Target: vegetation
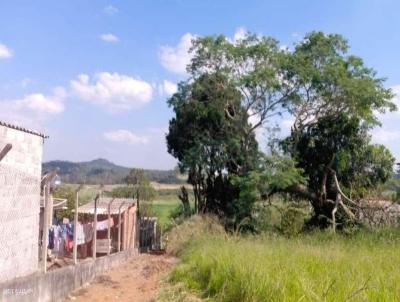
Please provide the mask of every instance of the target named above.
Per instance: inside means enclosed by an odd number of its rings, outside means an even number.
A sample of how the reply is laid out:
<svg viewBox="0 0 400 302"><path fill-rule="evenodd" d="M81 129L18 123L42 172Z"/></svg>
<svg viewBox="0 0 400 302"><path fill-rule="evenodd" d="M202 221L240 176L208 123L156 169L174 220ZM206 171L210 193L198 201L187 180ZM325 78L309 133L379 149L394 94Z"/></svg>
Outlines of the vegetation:
<svg viewBox="0 0 400 302"><path fill-rule="evenodd" d="M195 198L194 212L214 212L229 218L235 216L240 220L251 214L247 210L252 208L237 205L239 191L230 178L232 174L240 177L252 169L258 154L257 144L254 135L250 136L244 132L251 128L247 121L249 117L240 104L240 95L224 76L217 74L213 75L201 77L193 84L181 85L180 90L169 102L176 114L176 118L171 120L167 139L169 151L180 160L179 165L183 172L187 172L189 176L188 181L192 184ZM235 118L229 119L225 110L231 111ZM225 107L228 99L230 101L229 108Z"/></svg>
<svg viewBox="0 0 400 302"><path fill-rule="evenodd" d="M73 219L74 215L73 209L74 210L75 209L76 191L73 187L68 186L64 186L62 187L57 189L52 195L56 198L67 199L67 203L66 205L67 209L58 210L55 212L57 220L61 220L65 217L71 219L69 220Z"/></svg>
<svg viewBox="0 0 400 302"><path fill-rule="evenodd" d="M397 268L400 261L400 230L395 228L366 228L356 216L362 199L381 194L386 189L395 202L400 200L399 179L393 177L394 158L385 146L371 144L370 130L380 124L376 114L395 109L391 90L384 87L384 80L377 77L375 71L365 66L361 58L348 54L349 45L341 35L312 32L296 45L292 51L280 49L277 41L269 37L249 34L236 42L221 36L196 38L192 45L192 60L187 69L191 79L179 84L178 90L167 102L174 112L166 139L169 151L179 162L178 168L193 188L155 189L149 180L179 183L176 171L149 171L119 167L103 160L73 165L69 163L49 163L48 167L58 164L64 177L82 182L125 183L105 191L112 197L138 198L141 215L157 215L163 228L170 230L164 238L168 254L182 257L182 262L174 269L159 296L160 301L198 301L202 299L213 301L400 301L400 274ZM261 128L270 129L282 116L293 121L289 136L278 139L273 132L268 132L268 150L260 150L256 134ZM74 189L66 188L57 192L57 196L74 199Z"/></svg>
<svg viewBox="0 0 400 302"><path fill-rule="evenodd" d="M226 227L232 229L242 228L254 231L254 211L259 200L268 198L277 193L289 193L294 198L298 197L308 200L314 209L312 224L322 226L344 226L344 222L358 223L352 208L358 204L350 198L361 198L392 177L394 158L384 146L370 144L368 131L379 123L376 113L396 109L391 90L384 87L384 80L377 77L375 71L365 66L361 58L348 54L349 45L341 35L312 32L296 45L292 52L280 49L277 41L272 38L249 34L234 43L224 36L196 38L192 50L193 58L187 69L191 76L187 82L180 83L178 91L167 101L176 114L170 121L167 138L168 150L179 162L180 171L188 175L188 181L193 187L195 200L194 213L214 213L223 219ZM267 155L260 152L255 136L256 130L264 126L270 126L282 115L293 120L290 137L280 141L270 134L270 151Z"/></svg>
<svg viewBox="0 0 400 302"><path fill-rule="evenodd" d="M400 229L385 229L356 232L352 236L336 234L326 231L315 231L290 238L272 233L266 233L261 236L234 236L225 234L222 227L212 219L195 216L171 232L174 240L170 240L171 246L167 251L181 256L182 261L169 276L170 284L165 284L160 293L160 301L185 301L185 297L197 296L208 301L356 301L398 301L400 297L400 274L397 268L400 258L398 251L400 247ZM187 300L196 301L193 297Z"/></svg>
<svg viewBox="0 0 400 302"><path fill-rule="evenodd" d="M164 230L169 228L181 219L180 203L178 197L179 191L175 185L168 185L163 189L154 189L154 199L145 205L147 207L152 209L147 211L158 217L160 224ZM102 189L104 196L110 196L126 198L132 198L136 192L133 186L121 185L106 185L102 188L99 185L83 185L79 192L79 204L82 205L94 199L100 191ZM68 199L67 210L57 210L57 218L67 217L72 218L75 205L76 191L80 185L70 184L65 184L56 190L53 196L60 198L64 198ZM192 204L193 195L192 191L188 190L189 197ZM157 188L158 184L152 185Z"/></svg>
<svg viewBox="0 0 400 302"><path fill-rule="evenodd" d="M394 184L393 191L395 192L394 194L394 198L393 198L395 202L400 203L400 163L399 165L398 163L399 167L397 171L396 177L394 179Z"/></svg>
<svg viewBox="0 0 400 302"><path fill-rule="evenodd" d="M186 194L181 191L182 218L193 212L213 216L191 216L167 234L167 252L183 259L169 277L169 282L159 296L161 301L195 301L200 298L211 301L398 301L400 297L400 274L396 268L399 262L400 230L395 228L366 228L356 214L362 199L374 196L391 180L392 191L399 189L393 177L394 158L385 146L371 144L369 131L380 123L376 114L396 109L391 90L384 87L384 80L377 77L375 71L365 66L361 58L348 54L349 45L341 35L312 32L296 45L293 51L279 49L277 41L272 38L249 34L238 41L232 41L223 36L196 38L192 50L193 58L187 69L191 77L187 82L180 83L178 91L168 101L174 112L167 137L168 150L178 160L181 172L187 174L194 193L194 207L189 212ZM278 139L274 132L269 132L267 152L262 152L255 137L258 129L264 127L271 129L280 115L292 121L290 136Z"/></svg>
<svg viewBox="0 0 400 302"><path fill-rule="evenodd" d="M341 113L331 118L322 118L316 123L306 127L303 131L292 131L292 135L282 143L285 150L289 152L296 161L298 167L302 169L308 180L308 185L306 189L291 188L293 192L307 198L311 203L315 211L314 222L320 225L327 225L332 217L332 212L339 202L345 211L349 211L341 201L342 196L339 192L341 188L350 198L363 198L369 189L377 187L391 178L393 171L394 159L388 149L381 145L369 145L370 138L366 131L366 127L361 125L358 118L350 118L345 114ZM341 182L339 188L337 179Z"/></svg>
<svg viewBox="0 0 400 302"><path fill-rule="evenodd" d="M104 159L97 159L92 161L75 163L67 161L51 161L43 164L43 171L48 171L59 167L59 173L64 183L77 184L102 184L106 185L123 183L124 178L128 175L131 169L129 168L116 165ZM168 184L178 184L183 182L175 170L144 170L150 181Z"/></svg>

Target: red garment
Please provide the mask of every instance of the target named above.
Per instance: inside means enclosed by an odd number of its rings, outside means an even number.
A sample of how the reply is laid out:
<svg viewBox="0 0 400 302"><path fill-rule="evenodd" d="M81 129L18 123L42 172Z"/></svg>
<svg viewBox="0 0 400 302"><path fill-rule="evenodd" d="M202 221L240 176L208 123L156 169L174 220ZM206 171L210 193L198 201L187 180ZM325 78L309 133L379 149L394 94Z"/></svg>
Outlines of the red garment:
<svg viewBox="0 0 400 302"><path fill-rule="evenodd" d="M68 235L65 241L64 240L65 244L65 247L66 251L70 253L72 251L73 247L73 241L69 239Z"/></svg>

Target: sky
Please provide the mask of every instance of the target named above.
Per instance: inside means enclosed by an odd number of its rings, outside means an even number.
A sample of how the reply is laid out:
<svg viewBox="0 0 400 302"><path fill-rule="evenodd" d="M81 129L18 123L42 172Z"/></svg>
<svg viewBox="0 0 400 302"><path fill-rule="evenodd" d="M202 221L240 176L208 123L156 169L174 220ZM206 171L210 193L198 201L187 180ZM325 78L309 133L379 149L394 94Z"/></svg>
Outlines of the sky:
<svg viewBox="0 0 400 302"><path fill-rule="evenodd" d="M45 132L49 137L44 144L44 161L55 160L87 161L97 158L105 158L117 164L133 167L160 169L174 168L177 161L167 153L165 136L172 113L165 100L175 92L177 83L187 78L185 67L191 58L187 51L194 36L223 34L233 39L248 31L277 38L282 45L291 46L312 30L343 34L351 45L350 53L362 57L367 66L374 68L380 77L386 78L385 86L399 94L393 99L400 106L400 18L400 0L344 0L328 1L312 0L248 1L226 0L134 0L95 1L67 0L30 0L0 1L0 120ZM381 117L382 127L373 130L373 141L387 146L400 161L400 112L394 112ZM287 122L282 120L283 132Z"/></svg>

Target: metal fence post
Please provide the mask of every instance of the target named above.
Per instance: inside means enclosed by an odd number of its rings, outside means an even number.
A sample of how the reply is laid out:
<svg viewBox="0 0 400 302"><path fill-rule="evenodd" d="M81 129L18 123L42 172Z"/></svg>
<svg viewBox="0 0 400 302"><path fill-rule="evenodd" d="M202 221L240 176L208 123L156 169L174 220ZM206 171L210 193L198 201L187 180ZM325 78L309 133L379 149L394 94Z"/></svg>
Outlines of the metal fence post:
<svg viewBox="0 0 400 302"><path fill-rule="evenodd" d="M107 255L110 255L111 251L111 228L110 224L111 216L111 204L113 203L114 199L113 199L109 202L108 207L108 223L107 238L109 246L107 250Z"/></svg>
<svg viewBox="0 0 400 302"><path fill-rule="evenodd" d="M75 208L74 219L74 230L73 253L73 257L74 263L76 266L77 262L77 233L78 215L79 196L79 188L78 191L76 193Z"/></svg>
<svg viewBox="0 0 400 302"><path fill-rule="evenodd" d="M94 231L93 238L92 254L93 259L96 259L96 255L97 249L96 244L97 246L97 201L100 200L101 193L95 200L94 216L93 233Z"/></svg>
<svg viewBox="0 0 400 302"><path fill-rule="evenodd" d="M42 245L42 252L43 270L45 274L47 270L47 251L49 239L49 234L48 213L48 207L50 191L50 184L48 183L44 185L44 217L43 224Z"/></svg>

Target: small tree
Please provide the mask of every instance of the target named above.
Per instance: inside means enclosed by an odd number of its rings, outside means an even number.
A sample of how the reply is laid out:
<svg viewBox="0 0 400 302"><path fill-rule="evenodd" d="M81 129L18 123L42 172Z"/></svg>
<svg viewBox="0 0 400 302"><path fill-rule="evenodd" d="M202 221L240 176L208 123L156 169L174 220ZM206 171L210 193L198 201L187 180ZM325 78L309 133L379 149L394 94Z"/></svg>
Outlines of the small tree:
<svg viewBox="0 0 400 302"><path fill-rule="evenodd" d="M191 215L192 211L190 205L189 196L185 186L181 186L179 195L178 196L182 204L183 214L184 217L187 217Z"/></svg>
<svg viewBox="0 0 400 302"><path fill-rule="evenodd" d="M56 213L56 218L60 221L64 217L68 218L72 220L74 216L74 212L73 211L75 208L76 191L71 187L66 186L62 186L62 187L57 188L53 194L53 197L57 198L66 199L67 199L66 209L57 210Z"/></svg>
<svg viewBox="0 0 400 302"><path fill-rule="evenodd" d="M153 201L156 195L156 192L154 188L151 184L146 175L145 171L142 169L137 169L133 168L125 178L125 182L130 189L124 189L126 194L130 194L131 189L133 194L130 197L145 201Z"/></svg>

